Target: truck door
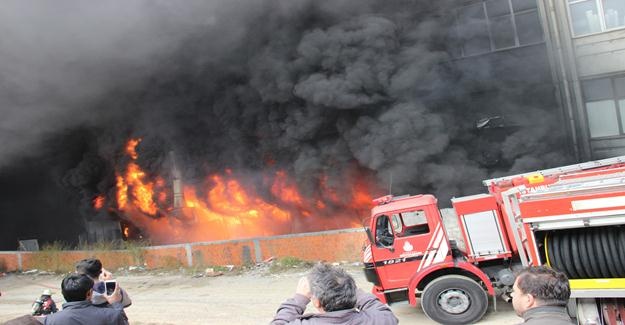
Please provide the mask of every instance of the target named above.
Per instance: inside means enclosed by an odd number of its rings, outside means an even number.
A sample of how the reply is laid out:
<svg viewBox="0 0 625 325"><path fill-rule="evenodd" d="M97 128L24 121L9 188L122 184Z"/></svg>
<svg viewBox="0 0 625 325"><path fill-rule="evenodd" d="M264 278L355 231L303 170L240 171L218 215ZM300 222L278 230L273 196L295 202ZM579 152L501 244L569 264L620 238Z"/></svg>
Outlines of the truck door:
<svg viewBox="0 0 625 325"><path fill-rule="evenodd" d="M375 242L372 246L372 253L380 278L382 286L386 289L405 287L412 275L419 270L434 263L444 260L448 254L448 243L443 231L438 213L428 206L409 210L382 214L376 216L375 228L373 232L375 236Z"/></svg>

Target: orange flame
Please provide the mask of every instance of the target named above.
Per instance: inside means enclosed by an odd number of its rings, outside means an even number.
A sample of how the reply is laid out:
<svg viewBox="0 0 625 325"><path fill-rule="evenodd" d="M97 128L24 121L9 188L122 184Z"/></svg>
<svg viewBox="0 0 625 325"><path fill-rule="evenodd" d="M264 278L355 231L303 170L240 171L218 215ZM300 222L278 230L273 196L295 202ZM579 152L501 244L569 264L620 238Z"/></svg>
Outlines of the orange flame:
<svg viewBox="0 0 625 325"><path fill-rule="evenodd" d="M123 210L126 206L128 199L128 186L126 182L123 177L122 177L118 175L116 176L117 180L116 184L117 188L117 199L118 209Z"/></svg>
<svg viewBox="0 0 625 325"><path fill-rule="evenodd" d="M97 195L92 201L94 209L97 210L101 209L104 205L105 201L105 199L104 195Z"/></svg>
<svg viewBox="0 0 625 325"><path fill-rule="evenodd" d="M130 139L127 144L126 147L126 153L134 160L136 160L138 158L138 154L136 153L136 149L137 145L143 140L140 138L136 139Z"/></svg>
<svg viewBox="0 0 625 325"><path fill-rule="evenodd" d="M145 174L136 163L128 163L126 179L128 182L129 186L132 186L132 192L135 204L139 209L145 213L152 215L156 215L157 208L153 200L153 182L144 182Z"/></svg>
<svg viewBox="0 0 625 325"><path fill-rule="evenodd" d="M290 184L287 179L286 172L282 171L277 171L274 182L271 188L271 192L277 197L279 197L282 201L294 203L300 205L302 204L302 199L299 194L298 190L294 184Z"/></svg>
<svg viewBox="0 0 625 325"><path fill-rule="evenodd" d="M286 171L278 171L263 178L269 192L256 191L258 184L248 184L238 178L233 170L225 169L221 175L214 174L208 177L205 189L192 186L183 186L180 194L172 193L171 185L159 176L149 177L136 162L138 156L135 149L141 139L130 139L126 146L126 152L132 159L123 172L117 173L117 206L124 216L144 233L149 235L153 243L166 243L217 240L343 228L361 226L359 220L365 216L371 205L371 198L363 180L356 181L351 193L339 196L336 189L329 184L327 177L322 178L319 185L323 193L315 197L303 196L294 180L290 179ZM177 197L182 195L182 207L173 207L167 198ZM122 230L126 238L132 234L126 225Z"/></svg>

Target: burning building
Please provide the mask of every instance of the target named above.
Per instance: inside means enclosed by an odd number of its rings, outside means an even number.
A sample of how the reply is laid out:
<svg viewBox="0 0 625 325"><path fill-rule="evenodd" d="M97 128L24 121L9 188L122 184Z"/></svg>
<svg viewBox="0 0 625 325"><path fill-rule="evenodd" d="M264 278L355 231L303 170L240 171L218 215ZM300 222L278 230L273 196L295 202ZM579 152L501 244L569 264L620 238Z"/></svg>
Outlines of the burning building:
<svg viewBox="0 0 625 325"><path fill-rule="evenodd" d="M104 202L104 195L98 195L92 202L94 211L106 211L112 221L119 220L121 224L120 234L126 239L137 239L146 237L158 243L170 243L190 241L222 240L236 238L273 235L309 231L355 227L360 226L360 216L365 214L371 201L370 190L363 179L353 179L350 191L340 196L330 188L324 188L325 184L318 184L327 195L325 199L311 200L305 197L286 171L280 170L262 175L258 185L245 180L246 176L237 175L230 169L209 176L195 185L182 183L174 152L170 152L171 173L167 182L161 175L148 175L137 162L138 156L136 149L142 139L130 139L125 148L128 164L117 167L114 195L108 204ZM101 227L101 224L91 224L86 228ZM107 238L115 239L114 233Z"/></svg>
<svg viewBox="0 0 625 325"><path fill-rule="evenodd" d="M129 238L148 238L159 243L258 236L359 226L373 196L387 193L392 178L392 193L434 193L441 198L478 192L479 179L557 165L616 152L602 148L619 148L620 133L596 131L597 112L610 111L619 116L620 72L614 65L593 70L583 51L596 40L615 54L622 39L621 23L609 18L621 9L591 0L559 5L547 0L432 1L218 1L104 3L96 5L67 0L48 5L9 1L0 8L0 104L3 114L0 130L4 145L0 149L0 245L6 249L14 248L17 238L76 241L81 234L99 238L91 225L107 222ZM600 30L585 31L580 2L597 14ZM610 79L611 95L592 95L594 77ZM569 11L575 34L561 32L569 26Z"/></svg>

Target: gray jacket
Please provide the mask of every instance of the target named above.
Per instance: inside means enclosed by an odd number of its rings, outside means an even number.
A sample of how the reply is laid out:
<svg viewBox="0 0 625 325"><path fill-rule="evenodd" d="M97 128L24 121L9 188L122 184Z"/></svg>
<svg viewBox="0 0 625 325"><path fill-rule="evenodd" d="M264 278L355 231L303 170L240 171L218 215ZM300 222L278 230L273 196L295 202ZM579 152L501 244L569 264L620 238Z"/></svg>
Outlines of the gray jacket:
<svg viewBox="0 0 625 325"><path fill-rule="evenodd" d="M44 321L44 325L104 325L108 324L113 325L129 325L123 309L122 305L118 303L111 305L111 308L96 307L89 301L84 301L70 302L63 304L63 308L62 311L47 316Z"/></svg>
<svg viewBox="0 0 625 325"><path fill-rule="evenodd" d="M302 314L311 300L302 295L297 294L292 298L285 301L279 308L276 315L270 325L293 324L305 324L309 325L320 324L361 324L366 325L370 324L383 325L393 325L398 324L398 320L387 305L381 303L374 295L358 290L357 297L356 308L352 309L329 312L318 314Z"/></svg>
<svg viewBox="0 0 625 325"><path fill-rule="evenodd" d="M543 324L552 325L568 325L575 324L571 319L566 310L565 307L557 306L541 306L528 309L522 316L524 320L523 324L539 325Z"/></svg>

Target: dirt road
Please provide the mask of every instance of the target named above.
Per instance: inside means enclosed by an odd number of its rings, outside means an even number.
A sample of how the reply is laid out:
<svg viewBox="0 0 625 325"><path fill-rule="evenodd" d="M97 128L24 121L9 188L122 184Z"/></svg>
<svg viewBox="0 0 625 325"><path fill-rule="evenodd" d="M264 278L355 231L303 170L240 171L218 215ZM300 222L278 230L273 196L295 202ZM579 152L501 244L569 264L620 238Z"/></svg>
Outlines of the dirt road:
<svg viewBox="0 0 625 325"><path fill-rule="evenodd" d="M282 301L292 295L299 278L305 273L305 268L291 271L274 274L252 271L237 275L195 278L187 275L146 274L118 276L118 282L130 293L134 304L126 310L132 324L267 324ZM33 301L43 289L50 288L55 293L53 297L57 303L61 304L60 286L61 276L8 275L0 279L0 322L28 313ZM480 324L515 324L521 320L514 314L511 305L498 301L497 312L492 312L492 303L489 311ZM420 308L415 308L408 305L393 305L392 309L403 324L437 324L426 318ZM361 270L356 267L347 267L361 288L369 292L371 286L364 278Z"/></svg>

